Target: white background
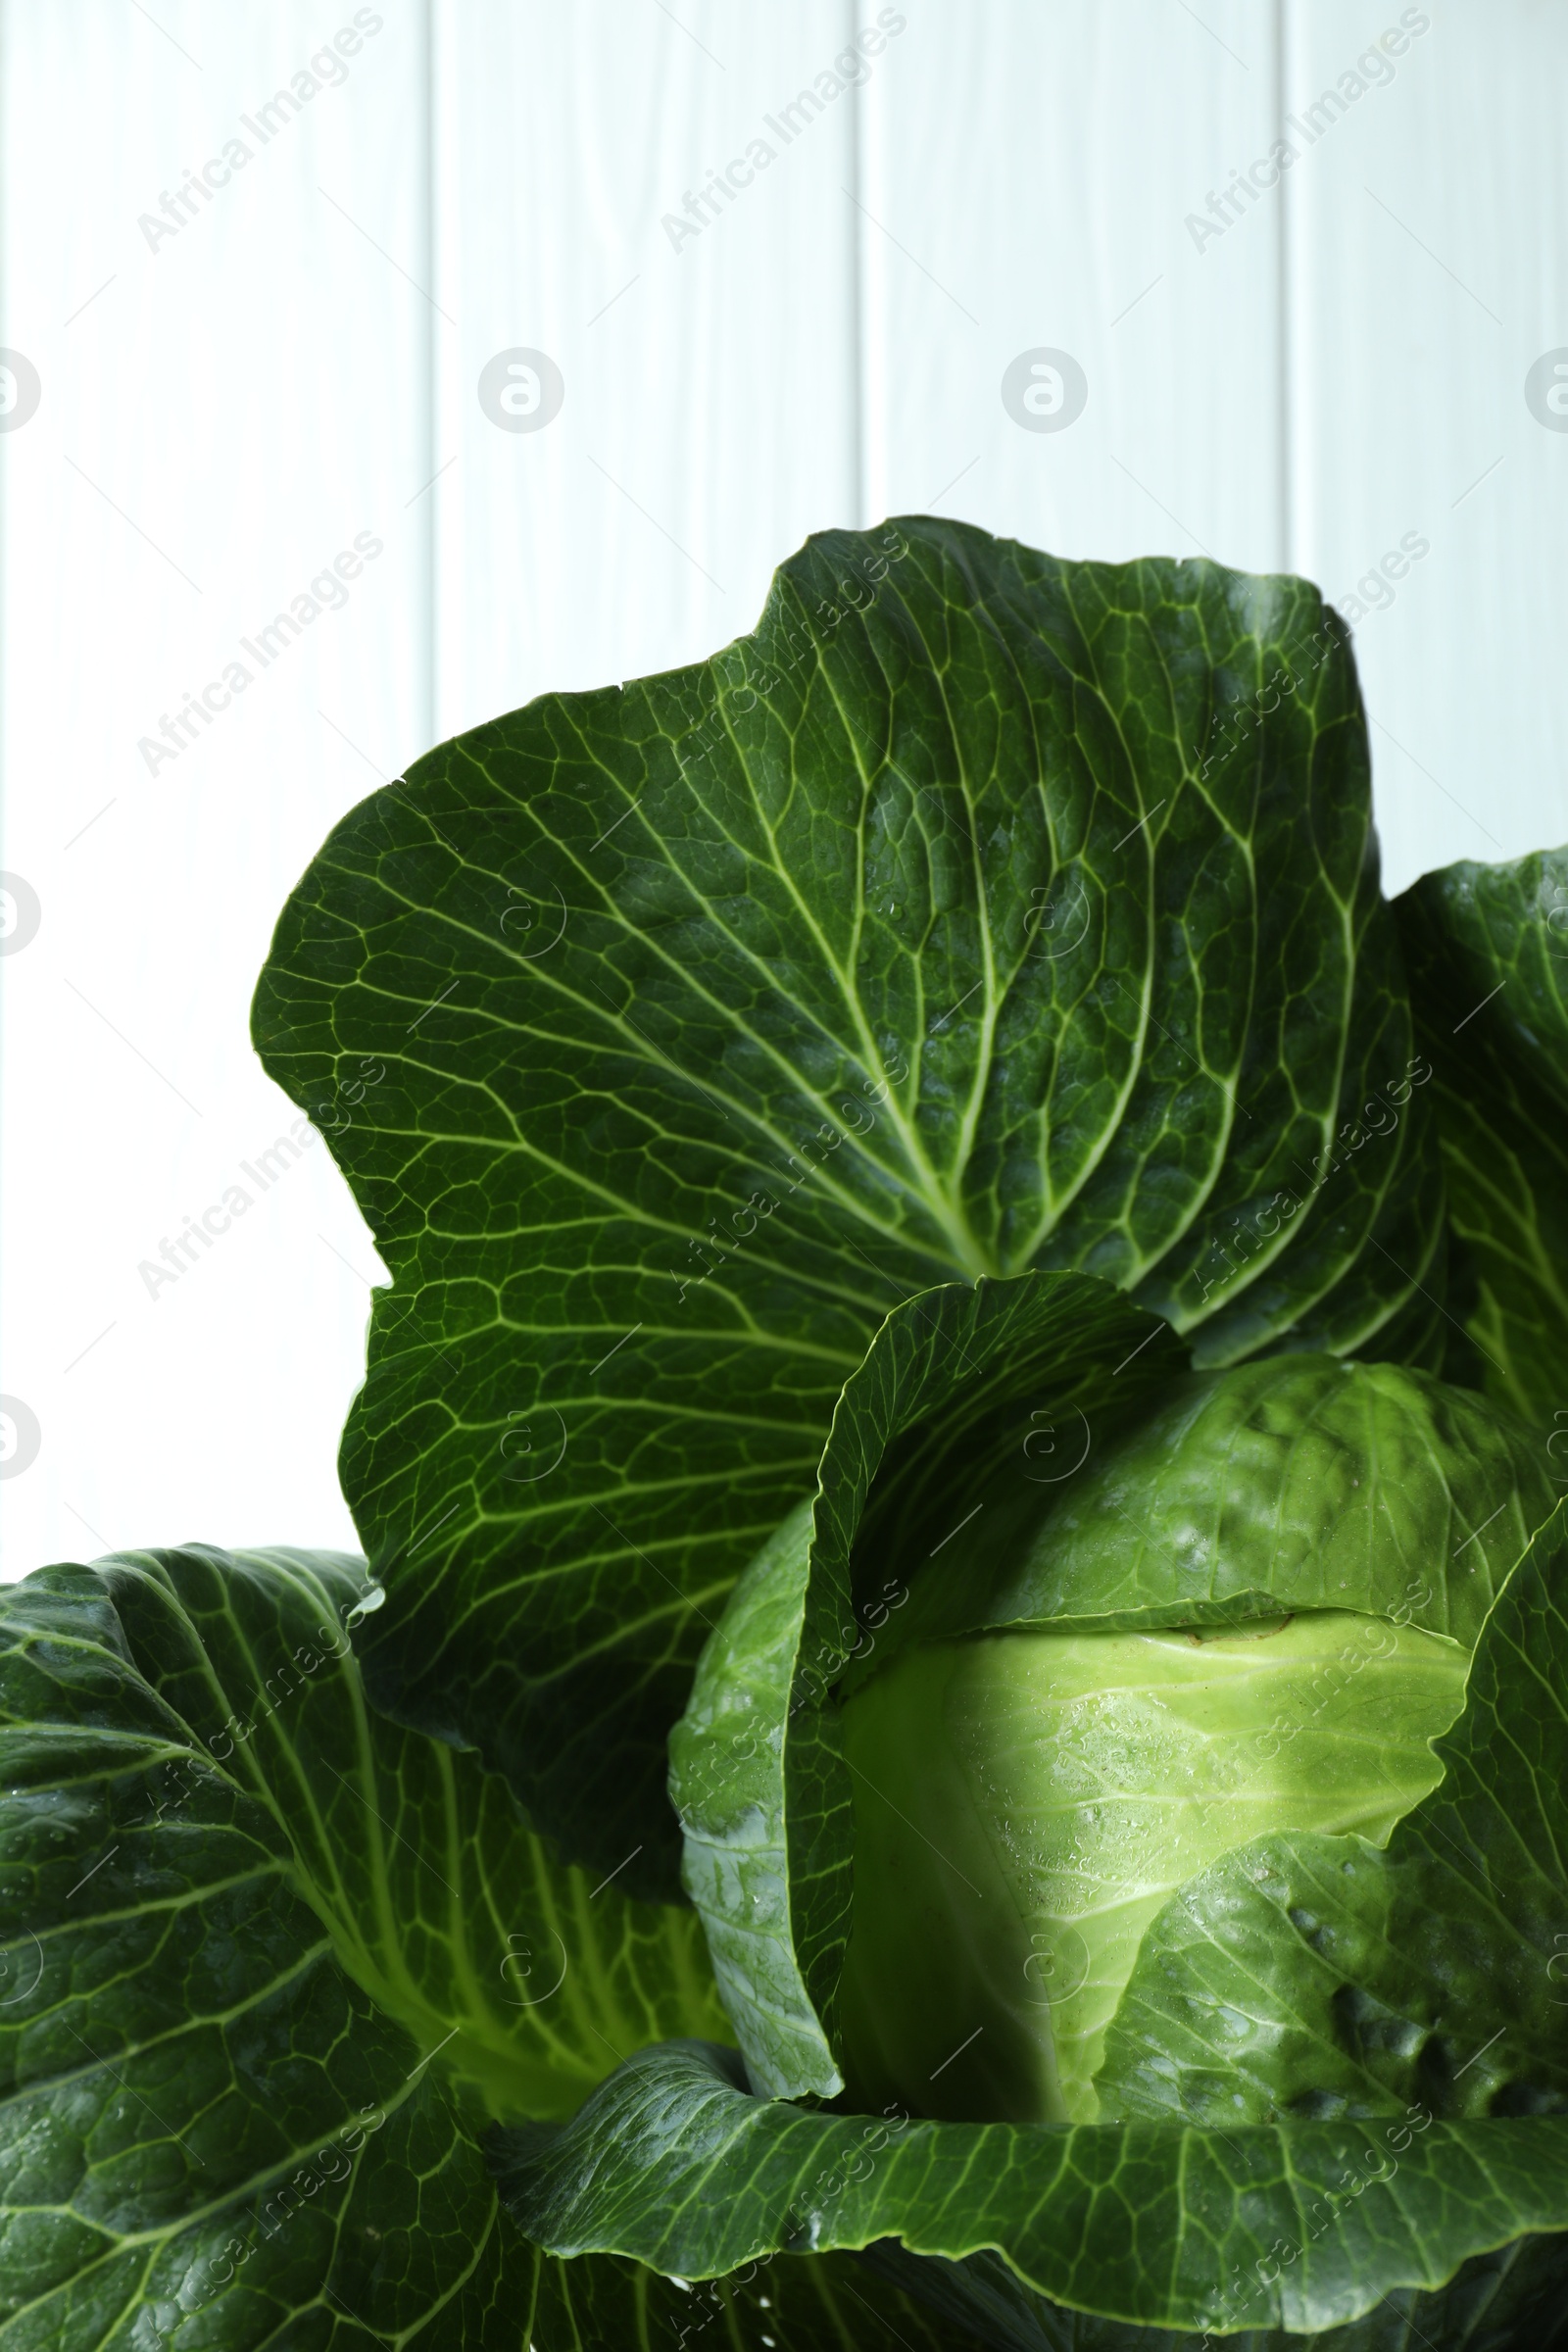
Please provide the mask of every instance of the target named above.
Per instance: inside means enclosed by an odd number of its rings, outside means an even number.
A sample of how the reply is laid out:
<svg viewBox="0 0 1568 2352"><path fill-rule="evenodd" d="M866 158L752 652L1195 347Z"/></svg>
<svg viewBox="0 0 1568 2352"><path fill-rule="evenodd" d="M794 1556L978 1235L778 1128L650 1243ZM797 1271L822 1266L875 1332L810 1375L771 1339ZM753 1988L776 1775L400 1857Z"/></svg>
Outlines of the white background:
<svg viewBox="0 0 1568 2352"><path fill-rule="evenodd" d="M295 1118L249 1050L247 1004L281 901L337 815L433 742L549 689L588 687L701 658L754 622L773 565L813 529L935 510L1073 557L1166 553L1308 573L1341 600L1408 533L1430 550L1356 625L1389 888L1452 858L1508 857L1568 835L1562 679L1568 440L1526 406L1526 371L1568 339L1568 15L1545 0L1435 5L1393 68L1312 141L1288 127L1401 13L1365 0L911 0L881 56L788 145L762 126L877 18L872 1L380 0L359 55L266 144L240 126L354 19L332 0L5 0L0 8L4 240L0 339L39 371L37 413L1 438L5 863L37 895L37 934L4 959L4 1375L40 1436L5 1465L6 1571L155 1541L353 1543L333 1472L337 1433L360 1371L374 1250L321 1145L261 1194L238 1173ZM364 531L384 552L191 746L151 773L137 746ZM516 346L547 351L565 378L562 413L539 432L498 430L476 398L483 364ZM1088 407L1065 431L1022 430L999 396L1006 364L1038 346L1069 351L1087 375ZM181 1279L151 1296L137 1266L237 1181L255 1203ZM678 250L662 220L760 135L777 158ZM253 154L192 220L152 247L138 222L238 134ZM1300 158L1220 233L1188 224L1284 131Z"/></svg>

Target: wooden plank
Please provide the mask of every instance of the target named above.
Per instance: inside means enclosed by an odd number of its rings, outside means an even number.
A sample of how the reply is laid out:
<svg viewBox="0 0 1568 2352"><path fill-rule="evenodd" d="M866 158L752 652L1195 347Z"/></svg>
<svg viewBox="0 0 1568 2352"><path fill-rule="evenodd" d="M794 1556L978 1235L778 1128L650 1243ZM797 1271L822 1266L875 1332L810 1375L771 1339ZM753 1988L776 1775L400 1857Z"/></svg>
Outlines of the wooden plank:
<svg viewBox="0 0 1568 2352"><path fill-rule="evenodd" d="M6 863L28 877L43 909L36 939L7 964L6 1146L7 1376L42 1428L37 1462L5 1485L8 1572L130 1541L354 1540L334 1475L336 1431L360 1376L372 1249L322 1146L290 1156L292 1112L248 1049L247 1005L278 906L330 823L428 731L427 552L404 506L424 476L429 305L408 280L426 242L419 154L424 49L420 12L389 8L322 14L299 0L222 15L172 0L148 14L63 1L4 11L7 342L29 353L44 388L36 416L0 441L6 499ZM363 535L382 551L334 593L332 564ZM209 1212L212 1230L178 1253L184 1219ZM190 696L209 690L209 713L179 721ZM210 191L179 198L214 158ZM258 639L283 613L270 657Z"/></svg>
<svg viewBox="0 0 1568 2352"><path fill-rule="evenodd" d="M281 899L336 814L430 742L555 687L586 687L694 660L753 623L774 564L810 530L906 509L948 511L1066 554L1119 558L1154 551L1308 571L1350 614L1370 709L1387 885L1458 856L1508 856L1568 833L1552 651L1568 615L1554 542L1568 443L1544 396L1562 346L1560 117L1568 24L1521 0L1483 13L1427 11L1385 76L1351 0L1044 5L968 15L827 0L744 16L709 0L646 9L415 0L333 58L331 23L297 0L222 16L186 0L108 18L88 0L0 4L7 342L39 368L38 412L0 442L4 503L6 858L38 896L38 934L7 966L5 1210L9 1374L42 1427L37 1463L3 1488L12 1572L84 1546L189 1534L351 1541L331 1469L336 1429L361 1366L369 1243L323 1152L307 1152L154 1297L138 1272L291 1124L244 1045L248 996ZM244 650L364 532L381 543L345 594L265 660ZM235 660L253 674L177 751L162 730ZM536 351L561 370L561 409L534 425L526 373ZM185 178L239 138L251 153L204 197ZM1265 159L1283 134L1298 152L1274 188Z"/></svg>
<svg viewBox="0 0 1568 2352"><path fill-rule="evenodd" d="M458 323L437 337L439 483L436 618L439 733L451 734L551 689L591 687L694 661L754 624L775 564L811 530L857 520L857 289L848 200L860 91L825 96L848 22L839 0L738 15L710 0L684 0L676 10L555 9L474 0L440 10L436 77L439 267L444 302ZM482 373L515 352L542 352L559 372L563 405L513 416L480 406ZM511 386L514 398L531 398L532 375Z"/></svg>
<svg viewBox="0 0 1568 2352"><path fill-rule="evenodd" d="M861 227L867 306L870 505L875 512L937 508L1062 555L1117 560L1158 552L1273 568L1282 559L1281 211L1276 197L1258 195L1225 234L1192 227L1235 169L1266 154L1275 120L1274 12L1219 0L1196 13L1154 0L1126 0L1114 10L1076 1L1009 12L999 38L955 12L915 10L872 91ZM1080 371L1085 405L1051 407L1055 379L1030 377L1031 354L1064 352ZM1002 390L1010 367L1047 406L1033 416Z"/></svg>
<svg viewBox="0 0 1568 2352"><path fill-rule="evenodd" d="M1516 0L1478 10L1388 7L1374 18L1348 0L1292 0L1285 74L1302 158L1292 171L1293 513L1296 559L1350 615L1372 725L1376 804L1389 890L1461 857L1493 860L1568 838L1568 714L1559 686L1568 594L1560 548L1568 485L1568 433L1532 413L1524 390L1529 369L1568 342L1562 287L1568 257L1560 128L1568 88L1568 18Z"/></svg>

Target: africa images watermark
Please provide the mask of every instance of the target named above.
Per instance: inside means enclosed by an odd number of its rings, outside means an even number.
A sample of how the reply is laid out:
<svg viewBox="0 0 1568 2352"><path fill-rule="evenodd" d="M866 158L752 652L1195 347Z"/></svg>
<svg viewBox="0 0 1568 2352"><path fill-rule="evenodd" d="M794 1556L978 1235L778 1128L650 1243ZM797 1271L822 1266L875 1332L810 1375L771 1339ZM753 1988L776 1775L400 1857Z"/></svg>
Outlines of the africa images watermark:
<svg viewBox="0 0 1568 2352"><path fill-rule="evenodd" d="M872 77L868 60L881 54L890 40L906 28L907 18L892 6L880 9L875 24L858 29L851 44L775 114L763 114L762 124L780 143L778 148L760 132L720 171L710 172L705 187L683 193L681 212L666 212L660 222L677 255L688 240L697 237L776 159L782 147L790 146L846 89L864 84Z"/></svg>
<svg viewBox="0 0 1568 2352"><path fill-rule="evenodd" d="M261 1196L271 1189L318 1140L318 1131L308 1115L295 1119L287 1136L279 1136L253 1160L240 1160L240 1173L256 1191L236 1179L225 1188L220 1200L210 1203L197 1218L188 1216L174 1238L161 1237L159 1259L143 1258L136 1269L151 1299L158 1303L161 1292L186 1275Z"/></svg>
<svg viewBox="0 0 1568 2352"><path fill-rule="evenodd" d="M1396 548L1386 551L1374 567L1361 576L1353 588L1336 600L1336 608L1348 623L1353 624L1367 616L1369 612L1388 609L1396 600L1397 584L1408 575L1413 564L1423 561L1431 551L1431 540L1423 533L1413 529L1403 533Z"/></svg>
<svg viewBox="0 0 1568 2352"><path fill-rule="evenodd" d="M1235 224L1338 120L1372 87L1387 86L1396 77L1395 60L1404 55L1412 41L1431 28L1432 19L1419 7L1404 8L1397 26L1389 28L1298 115L1288 115L1285 122L1302 144L1283 134L1244 172L1236 172L1224 191L1208 191L1206 214L1189 213L1183 222L1200 255L1209 243Z"/></svg>
<svg viewBox="0 0 1568 2352"><path fill-rule="evenodd" d="M197 695L186 695L182 707L172 715L160 714L160 736L144 735L136 746L151 775L198 741L198 720L205 729L268 667L325 611L342 609L349 601L348 584L383 552L384 542L366 529L293 599L287 612L280 612L253 637L241 636L238 644L257 665L255 670L236 658Z"/></svg>
<svg viewBox="0 0 1568 2352"><path fill-rule="evenodd" d="M288 89L280 89L253 114L241 113L239 122L256 142L255 148L237 134L229 138L219 155L208 160L199 173L186 170L182 185L173 192L160 191L161 215L144 211L136 222L155 257L165 241L178 234L233 176L325 87L338 86L348 77L347 60L359 54L366 40L382 30L384 19L368 6L356 10L351 25L345 25L293 75Z"/></svg>

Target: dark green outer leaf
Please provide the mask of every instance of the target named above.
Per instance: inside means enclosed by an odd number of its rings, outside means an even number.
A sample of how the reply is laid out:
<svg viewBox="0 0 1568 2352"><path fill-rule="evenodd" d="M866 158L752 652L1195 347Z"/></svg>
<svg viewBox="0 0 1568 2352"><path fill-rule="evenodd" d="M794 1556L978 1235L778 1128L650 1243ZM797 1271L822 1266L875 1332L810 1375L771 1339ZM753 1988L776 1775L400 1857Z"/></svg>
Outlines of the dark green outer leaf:
<svg viewBox="0 0 1568 2352"><path fill-rule="evenodd" d="M195 1547L46 1572L0 1595L0 2345L10 2352L259 2352L263 2344L463 2347L463 2352L626 2352L686 2341L702 2352L769 2333L784 2352L825 2352L852 2342L881 2351L960 2352L969 2340L851 2260L780 2262L708 2291L605 2257L566 2265L523 2240L427 2057L340 1966L334 1942L433 2038L472 1939L461 1906L442 1914L418 1875L383 1854L385 1903L375 1900L366 1796L326 1785L334 1720L403 1757L372 1788L391 1846L421 1838L449 1861L439 1825L420 1813L414 1739L365 1719L337 1616L365 1589L358 1564L325 1554L218 1554ZM465 1805L474 1759L443 1758L473 1870L510 1861L510 1899L529 1915L549 1873L532 1839ZM600 2017L609 2017L623 1956L608 1935L598 1956L574 1944L578 1970L599 1967ZM470 2060L498 2057L481 2014L465 2023ZM320 1629L300 1695L300 1635ZM657 2020L662 2011L655 1966L644 1996Z"/></svg>
<svg viewBox="0 0 1568 2352"><path fill-rule="evenodd" d="M925 1519L922 1567L1002 1489L1005 1505L1030 1472L1025 1451L1059 1422L1073 1432L1124 1412L1187 1366L1186 1349L1167 1326L1093 1276L1060 1273L945 1286L913 1298L890 1315L839 1401L812 1502L793 1513L746 1571L702 1657L689 1708L670 1736L671 1793L686 1836L684 1882L702 1916L726 2008L757 2086L772 2094L835 2093L844 2086L833 2049L833 2003L849 1931L852 1826L850 1768L842 1754L835 1689L854 1659L877 1661L881 1628L910 1593L878 1577L879 1555L862 1550L867 1498L878 1486L896 1525L905 1523L901 1487L923 1468L938 1472L919 1492L928 1500L946 1494L946 1516ZM943 1464L962 1464L962 1479L943 1485Z"/></svg>
<svg viewBox="0 0 1568 2352"><path fill-rule="evenodd" d="M255 1039L269 1069L327 1133L394 1277L373 1309L368 1374L344 1440L343 1481L389 1601L367 1635L376 1699L404 1719L481 1747L544 1823L630 1886L671 1884L677 1845L662 1788L663 1736L685 1702L695 1650L743 1562L808 1488L839 1388L898 1298L945 1280L1052 1264L1100 1272L1196 1335L1207 1362L1282 1344L1413 1356L1441 1345L1442 1179L1408 1085L1411 1033L1394 936L1378 895L1362 713L1344 628L1305 583L1165 562L1069 565L966 526L911 516L875 533L817 537L779 571L758 631L703 665L597 693L548 698L438 750L340 823L286 908L256 1001Z"/></svg>
<svg viewBox="0 0 1568 2352"><path fill-rule="evenodd" d="M1027 2285L1061 2305L1148 2327L1323 2328L1360 2316L1400 2286L1440 2287L1470 2257L1528 2233L1568 2230L1568 2118L1537 2116L1434 2126L1393 2164L1380 2126L1343 2122L1215 2131L1170 2124L1063 2127L953 2124L829 2116L749 2095L736 2054L690 2042L642 2053L604 2083L569 2126L497 2130L490 2142L503 2195L527 2233L554 2252L614 2251L686 2277L722 2273L772 2248L860 2247L895 2234L911 2252L955 2259L996 2247Z"/></svg>
<svg viewBox="0 0 1568 2352"><path fill-rule="evenodd" d="M580 1871L561 1867L520 1816L504 1784L468 1755L385 1720L367 1706L346 1625L366 1596L363 1564L334 1556L281 1551L230 1554L191 1545L177 1551L115 1555L94 1570L113 1598L135 1663L186 1727L188 1739L269 1810L294 1860L296 1887L329 1932L339 1960L381 2009L400 2020L482 2115L565 2115L631 2049L679 2032L725 2032L697 1920L686 1910L638 1904ZM178 1820L177 1776L170 1779L169 1808Z"/></svg>
<svg viewBox="0 0 1568 2352"><path fill-rule="evenodd" d="M1359 2320L1304 2332L1248 2326L1227 2333L1151 2328L1068 2310L1028 2290L998 2255L977 2255L956 2263L906 2254L893 2240L884 2241L863 2258L961 2324L973 2328L994 2352L1559 2352L1568 2339L1568 2306L1564 2306L1562 2246L1556 2238L1537 2236L1469 2260L1446 2285L1435 2291L1394 2290Z"/></svg>
<svg viewBox="0 0 1568 2352"><path fill-rule="evenodd" d="M1396 2116L1455 2119L1568 2110L1568 1530L1560 1505L1496 1605L1472 1666L1464 1713L1436 1745L1443 1783L1397 1825L1384 1850L1357 1838L1301 1835L1256 1839L1194 1878L1149 1928L1109 2034L1099 2085L1104 2115L1176 2116L1217 2126L1307 2116Z"/></svg>
<svg viewBox="0 0 1568 2352"><path fill-rule="evenodd" d="M730 2277L710 2281L673 2280L645 2268L603 2256L558 2261L528 2247L536 2267L536 2303L517 2340L545 2352L753 2352L754 2347L776 2347L776 2352L978 2352L973 2317L963 2308L944 2317L911 2281L906 2288L854 2254L762 2257Z"/></svg>
<svg viewBox="0 0 1568 2352"><path fill-rule="evenodd" d="M1534 1424L1568 1434L1568 848L1494 866L1464 862L1424 877L1395 903L1421 1044L1435 1066L1438 1120L1453 1225L1473 1266L1478 1296L1468 1317L1477 1385Z"/></svg>
<svg viewBox="0 0 1568 2352"><path fill-rule="evenodd" d="M206 1754L177 1714L135 1670L105 1586L86 1569L58 1569L5 1592L0 1669L0 1857L10 1990L0 2005L0 2335L10 2352L143 2352L335 2342L516 2347L501 2268L518 2233L497 2209L480 2155L412 2041L343 1972L318 1915L297 1893L292 1854L270 1810Z"/></svg>

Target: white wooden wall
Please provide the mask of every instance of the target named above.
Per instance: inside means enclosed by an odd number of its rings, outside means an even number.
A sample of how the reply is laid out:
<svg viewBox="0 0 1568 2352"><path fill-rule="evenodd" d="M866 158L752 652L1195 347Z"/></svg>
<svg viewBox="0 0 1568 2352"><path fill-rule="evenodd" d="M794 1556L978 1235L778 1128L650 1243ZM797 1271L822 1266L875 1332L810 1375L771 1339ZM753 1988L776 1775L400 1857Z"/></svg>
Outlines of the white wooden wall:
<svg viewBox="0 0 1568 2352"><path fill-rule="evenodd" d="M163 1541L352 1543L333 1474L337 1430L359 1373L373 1249L319 1145L262 1190L241 1172L294 1118L249 1053L246 1006L282 898L336 816L430 743L551 688L582 688L699 658L753 622L773 564L812 529L935 509L1071 556L1194 555L1304 572L1368 608L1356 622L1389 887L1457 857L1502 858L1564 836L1567 437L1526 374L1568 340L1568 15L1547 0L901 0L882 53L787 144L765 123L879 19L871 0L377 0L338 78L331 40L357 20L346 0L2 0L4 242L0 342L37 369L38 408L2 415L5 869L22 877L4 961L4 1391L23 1402L3 1487L8 1567ZM1043 347L1077 360L1088 403L1065 430L1023 430L999 392L1008 363ZM486 362L518 347L550 355L564 403L541 430L500 430L476 394ZM346 594L265 670L239 648L363 534L380 544ZM253 1203L177 1281L151 1293L137 1266L237 1183ZM137 745L238 658L254 677L196 740L152 771ZM701 232L674 243L662 220L760 137L777 152ZM1284 134L1299 157L1212 235L1188 223ZM238 136L252 152L173 234L137 225ZM322 86L265 140L242 123L316 58ZM1373 603L1357 585L1403 543L1427 548ZM1345 113L1309 139L1304 110L1333 88ZM1403 53L1358 63L1403 16Z"/></svg>

